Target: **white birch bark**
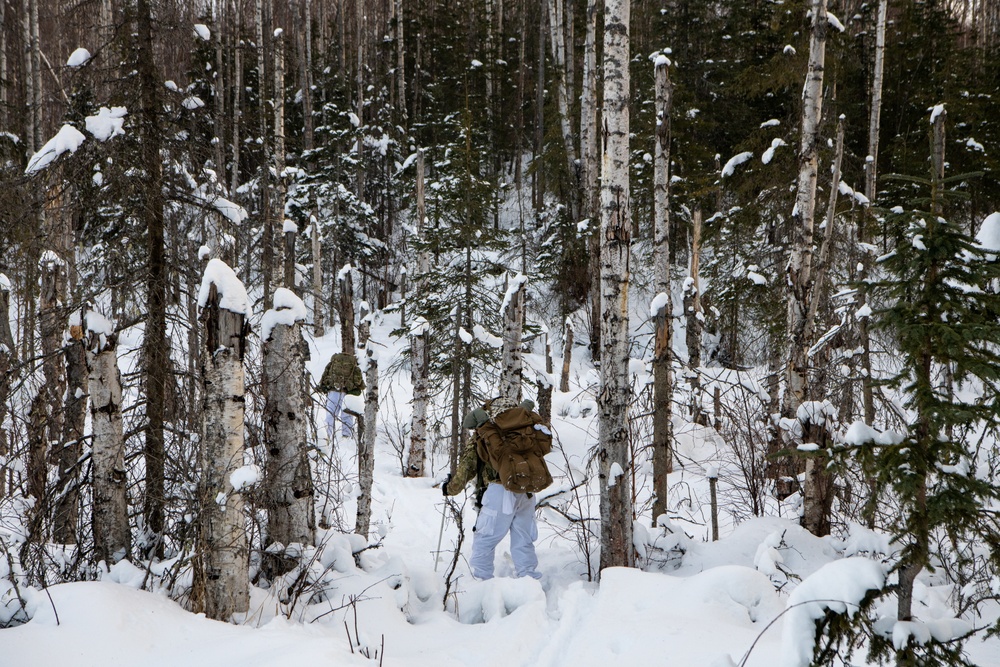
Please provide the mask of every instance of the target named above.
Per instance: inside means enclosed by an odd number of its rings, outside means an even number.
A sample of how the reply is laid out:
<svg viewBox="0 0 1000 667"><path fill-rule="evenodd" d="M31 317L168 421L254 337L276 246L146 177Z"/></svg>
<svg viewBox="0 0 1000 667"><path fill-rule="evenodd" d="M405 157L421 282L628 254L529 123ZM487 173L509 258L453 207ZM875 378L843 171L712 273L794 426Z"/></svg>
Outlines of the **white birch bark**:
<svg viewBox="0 0 1000 667"><path fill-rule="evenodd" d="M692 215L692 221L689 275L684 286L683 306L686 318L686 343L688 354L688 365L686 374L690 390L690 412L692 421L702 425L707 425L707 418L702 407L702 391L700 381L701 353L704 316L700 295L700 251L702 227L702 214L700 206L695 206Z"/></svg>
<svg viewBox="0 0 1000 667"><path fill-rule="evenodd" d="M871 205L876 201L877 181L877 164L879 148L880 120L881 115L887 11L888 0L880 0L878 11L876 29L876 42L869 126L869 145L865 168L865 193ZM862 384L862 393L865 423L873 424L875 416L869 328L868 318L862 318L859 324L862 351L861 362L863 371ZM865 305L867 298L865 280L870 271L872 257L866 252L863 257L858 300L859 309ZM858 236L859 241L865 244L868 240L866 225L863 219Z"/></svg>
<svg viewBox="0 0 1000 667"><path fill-rule="evenodd" d="M286 293L274 295L277 305L291 304L296 307L267 311L263 320L265 328L274 324L263 343L263 367L265 402L263 413L264 441L268 456L264 487L268 517L268 541L287 545L297 543L308 546L313 544L315 535L314 492L308 455L307 427L312 418L311 402L308 391L305 365L310 355L300 327L305 318L305 306L298 298Z"/></svg>
<svg viewBox="0 0 1000 667"><path fill-rule="evenodd" d="M321 336L325 334L323 289L322 250L319 228L319 221L315 215L310 215L312 265L312 283L313 331L316 336Z"/></svg>
<svg viewBox="0 0 1000 667"><path fill-rule="evenodd" d="M549 25L550 29L550 42L554 66L556 70L556 95L560 129L567 161L568 172L574 183L578 181L579 175L576 152L571 129L569 96L568 89L570 84L567 80L567 49L565 37L564 0L548 0ZM579 220L579 199L575 188L571 188L570 199L571 216L573 220Z"/></svg>
<svg viewBox="0 0 1000 667"><path fill-rule="evenodd" d="M122 405L122 391L120 373L117 363L117 333L90 330L86 341L89 376L90 408L92 422L93 502L93 528L95 560L102 560L110 565L129 555L130 537L126 491L127 480L124 459L124 441L121 409Z"/></svg>
<svg viewBox="0 0 1000 667"><path fill-rule="evenodd" d="M571 317L567 316L564 325L563 343L562 366L559 391L564 393L569 391L569 379L571 366L574 337L574 332Z"/></svg>
<svg viewBox="0 0 1000 667"><path fill-rule="evenodd" d="M69 339L65 341L63 350L66 366L67 389L65 393L64 416L64 427L57 459L59 482L57 498L54 502L53 525L53 541L62 544L76 544L80 505L79 477L79 463L83 450L83 440L85 435L88 383L88 376L84 338L85 334L85 315L78 324L72 324L69 328Z"/></svg>
<svg viewBox="0 0 1000 667"><path fill-rule="evenodd" d="M787 342L786 383L782 409L786 416L793 415L808 393L808 350L813 342L807 339L808 313L812 276L815 201L817 181L818 130L822 113L822 95L827 25L826 0L812 0L812 31L808 69L803 91L803 105L797 192L793 220L793 242L787 267Z"/></svg>
<svg viewBox="0 0 1000 667"><path fill-rule="evenodd" d="M413 409L411 418L410 447L405 473L407 477L423 477L426 458L427 428L427 418L430 399L429 364L429 345L428 336L430 328L426 318L417 315L410 330L411 360L411 379L413 386ZM416 164L416 225L419 235L423 241L426 218L426 208L424 188L424 158L422 150L418 150ZM417 255L417 273L414 289L414 302L419 303L421 298L425 296L426 278L430 265L429 253L423 246Z"/></svg>
<svg viewBox="0 0 1000 667"><path fill-rule="evenodd" d="M9 458L9 433L3 426L8 412L8 402L11 391L12 377L11 367L16 363L16 348L9 324L9 313L10 279L0 272L0 462L0 499L4 498L6 493L7 462Z"/></svg>
<svg viewBox="0 0 1000 667"><path fill-rule="evenodd" d="M597 91L597 48L596 44L598 5L598 0L588 0L586 12L586 28L583 58L580 129L581 175L583 198L582 215L595 223L599 207L599 191L598 186L599 166L598 162Z"/></svg>
<svg viewBox="0 0 1000 667"><path fill-rule="evenodd" d="M501 355L501 375L499 385L499 395L520 403L522 392L522 354L521 345L524 321L524 306L526 277L520 274L510 282L505 296L503 312L504 326Z"/></svg>
<svg viewBox="0 0 1000 667"><path fill-rule="evenodd" d="M825 288L839 189L844 143L844 116L838 119L837 137L830 192L821 247L814 266L814 285L811 293L807 319L806 340L814 340L816 336L817 318L821 303L827 297ZM817 454L806 459L805 479L803 490L803 507L802 526L814 535L821 536L829 535L831 529L830 514L832 506L833 476L827 469L828 458ZM804 425L806 442L819 444L822 450L829 436L829 430L826 424L809 424ZM815 345L808 353L810 358L819 353ZM828 361L827 355L822 355L819 365L826 365Z"/></svg>
<svg viewBox="0 0 1000 667"><path fill-rule="evenodd" d="M235 194L239 187L239 175L242 109L243 105L242 49L238 35L241 33L242 19L239 12L235 12L236 16L236 22L233 53L233 93L234 97L233 104L232 141L232 161L230 183L230 193Z"/></svg>
<svg viewBox="0 0 1000 667"><path fill-rule="evenodd" d="M341 326L341 332L342 350L347 353L355 349L355 316L352 268L350 264L346 264L337 275L337 282L339 289L339 311Z"/></svg>
<svg viewBox="0 0 1000 667"><path fill-rule="evenodd" d="M395 73L397 85L397 105L405 126L407 117L405 63L405 38L403 0L394 0L395 13L396 69Z"/></svg>
<svg viewBox="0 0 1000 667"><path fill-rule="evenodd" d="M599 464L601 518L601 545L600 568L634 565L634 551L632 543L631 468L629 457L628 407L632 389L628 381L628 300L631 230L629 163L629 78L630 43L629 30L630 0L607 0L605 4L605 33L603 70L604 90L604 149L602 165L602 186L601 265L602 299L600 392L598 396L599 424L598 460Z"/></svg>
<svg viewBox="0 0 1000 667"><path fill-rule="evenodd" d="M378 359L372 346L368 344L365 361L365 403L362 436L359 440L358 463L360 493L358 499L355 533L367 538L370 527L375 444L377 436L377 418L379 406L378 393Z"/></svg>
<svg viewBox="0 0 1000 667"><path fill-rule="evenodd" d="M413 386L413 408L411 421L409 453L405 473L407 477L423 477L426 455L428 409L430 400L430 388L428 368L429 362L429 344L427 337L430 328L428 322L422 317L417 317L413 323L410 336L411 354L411 379Z"/></svg>
<svg viewBox="0 0 1000 667"><path fill-rule="evenodd" d="M673 382L671 364L672 341L671 330L672 303L671 299L669 246L670 242L669 192L670 126L671 94L669 76L669 59L661 55L656 60L654 66L656 122L654 157L654 222L655 286L659 306L653 315L655 326L653 369L653 497L652 517L654 524L659 516L667 511L668 474L672 471L672 452L673 438L671 416Z"/></svg>
<svg viewBox="0 0 1000 667"><path fill-rule="evenodd" d="M239 296L235 294L224 294L216 282L210 282L207 271L202 291L207 293L207 299L199 299L206 330L202 355L204 412L201 456L199 561L196 571L196 587L203 596L204 612L209 618L227 621L235 614L246 613L249 605L249 558L248 541L244 523L244 500L241 490L233 488L232 473L243 466L244 430L244 375L243 360L247 333L246 310L236 312L221 307L224 296L231 301ZM228 279L221 287L229 291L246 291L230 269Z"/></svg>

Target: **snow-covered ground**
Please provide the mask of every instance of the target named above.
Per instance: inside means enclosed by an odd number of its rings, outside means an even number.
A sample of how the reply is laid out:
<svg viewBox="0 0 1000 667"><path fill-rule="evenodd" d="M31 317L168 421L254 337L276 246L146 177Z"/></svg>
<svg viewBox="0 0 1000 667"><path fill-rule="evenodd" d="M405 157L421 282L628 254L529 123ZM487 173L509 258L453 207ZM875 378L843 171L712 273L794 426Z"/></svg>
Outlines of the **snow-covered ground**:
<svg viewBox="0 0 1000 667"><path fill-rule="evenodd" d="M723 513L720 541L710 542L707 469L727 467L726 446L712 431L676 421L680 464L671 477L672 499L669 526L653 529L647 509L636 535L643 568L605 570L599 584L587 578L596 569L596 552L585 556L583 524L570 518L599 516L594 487L571 490L585 475L587 452L596 431L592 368L576 362L571 390L554 396L553 423L559 446L549 459L557 482L540 496L538 553L543 580L513 579L506 539L497 552L497 579L476 583L460 557L447 597L445 579L459 535L456 524L447 516L442 533L443 499L437 484L448 466L444 451L431 452L432 478L406 479L400 475L399 424L409 423L410 371L396 362L405 343L388 335L398 323L395 315L372 327L380 352L382 410L374 479L371 548L361 552L359 568L350 554L365 542L324 530L311 569L324 584L306 591L292 607L279 591L253 589L250 613L240 625L217 622L190 613L163 594L138 590L147 574L138 564L119 563L101 581L54 585L42 593L27 593L32 621L0 632L0 666L85 667L92 666L199 667L295 665L502 666L560 667L677 665L710 667L800 665L811 649L810 606L788 607L793 597L856 600L885 573L878 556L889 549L886 538L855 526L846 537L818 539L799 527L793 511L783 508L785 516L743 519L747 511ZM919 614L926 621L952 616L947 603L950 589L924 577L915 589ZM977 635L968 644L969 655L980 666L1000 665L1000 640L981 641ZM317 498L317 505L341 503L337 514L353 526L354 498L350 476L337 486L338 499ZM338 343L334 333L312 342L310 370L317 378ZM461 554L468 556L475 514L470 497L459 496L466 532ZM354 444L338 438L333 450L345 471L356 470ZM989 624L998 612L994 604L976 622ZM528 363L541 368L540 357L531 357ZM640 505L649 490L637 490Z"/></svg>

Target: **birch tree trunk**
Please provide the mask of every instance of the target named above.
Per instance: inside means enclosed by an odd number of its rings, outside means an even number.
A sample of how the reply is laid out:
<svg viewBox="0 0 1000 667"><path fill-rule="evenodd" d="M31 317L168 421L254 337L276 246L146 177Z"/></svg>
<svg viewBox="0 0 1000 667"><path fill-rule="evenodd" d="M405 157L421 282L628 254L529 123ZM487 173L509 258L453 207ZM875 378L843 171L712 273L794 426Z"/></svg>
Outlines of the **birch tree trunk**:
<svg viewBox="0 0 1000 667"><path fill-rule="evenodd" d="M307 428L312 419L312 413L305 365L309 357L309 350L300 330L306 314L305 304L289 290L280 288L275 295L276 310L266 311L263 320L263 368L265 403L263 413L265 447L268 454L264 491L268 513L268 542L287 546L294 543L306 546L313 545L315 536L314 491L308 455ZM291 568L280 556L272 566L279 569L278 574Z"/></svg>
<svg viewBox="0 0 1000 667"><path fill-rule="evenodd" d="M408 117L406 102L405 51L403 0L394 0L396 56L395 74L397 85L397 107L401 115L404 128Z"/></svg>
<svg viewBox="0 0 1000 667"><path fill-rule="evenodd" d="M319 229L319 221L315 215L310 215L312 265L312 281L313 329L315 336L319 337L325 335L323 287L322 251Z"/></svg>
<svg viewBox="0 0 1000 667"><path fill-rule="evenodd" d="M536 381L538 404L538 413L546 423L551 423L551 418L553 383L553 366L551 337L547 327L543 327L545 366L545 373L538 373Z"/></svg>
<svg viewBox="0 0 1000 667"><path fill-rule="evenodd" d="M787 331L786 384L782 410L786 416L793 416L801 402L808 397L808 351L812 343L808 338L808 313L812 276L815 199L817 183L818 131L822 113L822 93L827 25L826 0L812 0L812 26L808 70L804 86L798 181L795 208L793 212L793 241L787 268Z"/></svg>
<svg viewBox="0 0 1000 667"><path fill-rule="evenodd" d="M559 391L564 393L569 391L569 379L572 359L572 355L574 336L574 330L572 324L571 317L567 316L564 325L562 367Z"/></svg>
<svg viewBox="0 0 1000 667"><path fill-rule="evenodd" d="M803 514L801 525L816 536L830 535L834 480L827 467L829 460L824 453L828 447L830 425L810 423L803 424L804 441L820 445L820 449L806 460L803 494ZM807 319L807 340L815 339L818 315L821 303L827 299L825 286L839 190L844 143L844 116L838 120L837 136L831 186L822 244L814 268L815 283L812 289ZM824 360L829 357L813 348L809 353L810 357L820 353ZM824 368L829 361L820 361L817 365ZM819 393L817 388L813 387L814 393Z"/></svg>
<svg viewBox="0 0 1000 667"><path fill-rule="evenodd" d="M65 418L61 444L57 457L59 490L54 509L53 538L57 544L76 544L80 502L78 465L82 452L87 409L88 375L84 338L85 334L85 317L81 317L79 323L71 322L69 340L63 350L66 364L67 387L64 410Z"/></svg>
<svg viewBox="0 0 1000 667"><path fill-rule="evenodd" d="M232 162L230 182L230 191L234 196L240 186L240 159L241 125L243 102L243 85L242 58L243 48L240 42L239 36L242 30L242 18L240 12L236 12L236 22L233 52L233 87L232 150Z"/></svg>
<svg viewBox="0 0 1000 667"><path fill-rule="evenodd" d="M214 8L213 21L215 61L213 76L213 120L215 167L221 187L226 180L225 161L225 105L226 93L224 75L224 36L223 27L226 23L223 13L226 6L226 2L220 2ZM220 223L225 219L219 216Z"/></svg>
<svg viewBox="0 0 1000 667"><path fill-rule="evenodd" d="M629 32L630 0L605 0L604 87L604 144L601 198L602 209L601 258L602 304L600 391L598 398L600 420L598 454L601 501L601 545L600 568L634 565L629 448L628 413L631 391L628 379L628 298L631 228L629 165L629 75L630 45Z"/></svg>
<svg viewBox="0 0 1000 667"><path fill-rule="evenodd" d="M670 128L671 97L669 74L669 59L661 55L656 59L654 67L656 119L654 162L654 234L656 310L653 314L655 323L653 369L653 498L652 515L654 528L659 516L667 512L668 474L672 472L673 452L673 438L671 417L673 384L671 363L672 343L672 308L670 278L669 190Z"/></svg>
<svg viewBox="0 0 1000 667"><path fill-rule="evenodd" d="M411 378L413 386L413 410L411 419L410 446L405 472L407 477L423 477L426 458L427 428L428 408L430 400L429 367L429 344L427 338L430 326L425 318L419 316L413 323L410 336L411 354Z"/></svg>
<svg viewBox="0 0 1000 667"><path fill-rule="evenodd" d="M200 291L208 297L199 299L206 333L201 355L204 404L201 461L199 536L193 596L196 608L211 619L227 621L235 614L246 613L249 605L249 552L243 512L244 500L241 491L232 485L232 473L243 466L244 432L244 375L243 360L247 336L246 305L245 290L230 268L214 258L209 265ZM224 299L234 310L221 307Z"/></svg>
<svg viewBox="0 0 1000 667"><path fill-rule="evenodd" d="M9 433L3 426L7 415L13 377L12 366L17 363L16 348L9 324L9 301L11 286L9 278L0 272L0 458L3 462L0 466L0 499L4 498L6 493L7 462L10 454L10 444Z"/></svg>
<svg viewBox="0 0 1000 667"><path fill-rule="evenodd" d="M599 138L597 96L597 48L596 44L598 7L598 0L588 0L586 15L587 25L583 61L583 79L581 97L580 139L581 143L582 167L583 214L590 222L592 230L596 227L600 208L600 190L598 186L598 177L600 171L598 149ZM598 359L600 349L601 279L600 239L598 233L591 233L589 243L589 275L591 279L589 299L591 328L590 333L590 349L592 359Z"/></svg>
<svg viewBox="0 0 1000 667"><path fill-rule="evenodd" d="M876 29L876 42L869 124L869 141L865 169L865 193L870 205L874 205L877 195L877 169L881 113L888 0L880 0L878 10ZM862 318L859 324L862 351L861 362L863 371L862 376L862 392L865 424L874 425L875 416L871 354L871 347L868 318ZM862 268L859 283L858 303L859 309L867 303L867 292L865 280L870 273L872 260L870 253L864 252L861 264ZM869 239L867 220L863 217L858 239L861 244L867 244Z"/></svg>
<svg viewBox="0 0 1000 667"><path fill-rule="evenodd" d="M520 402L522 394L522 354L521 345L524 321L524 305L526 276L519 274L510 283L507 289L503 305L504 328L501 358L501 373L499 385L499 394L516 402Z"/></svg>
<svg viewBox="0 0 1000 667"><path fill-rule="evenodd" d="M378 392L378 361L372 346L368 344L366 358L365 378L366 383L364 416L361 437L359 441L358 461L360 494L358 500L355 533L367 538L369 533L371 516L371 496L373 480L374 458L374 451L377 434L377 416L379 407Z"/></svg>
<svg viewBox="0 0 1000 667"><path fill-rule="evenodd" d="M263 229L262 238L262 256L261 261L262 283L265 309L272 306L272 281L275 268L274 237L274 223L270 198L270 173L269 154L270 140L269 140L266 85L268 77L265 65L265 23L267 16L265 4L268 0L255 0L255 29L258 83L258 126L261 154L260 168L258 172L260 197L260 212Z"/></svg>
<svg viewBox="0 0 1000 667"><path fill-rule="evenodd" d="M579 170L577 164L577 155L571 129L569 94L568 90L571 85L567 72L567 50L563 0L547 0L548 8L551 46L553 62L556 72L556 96L561 134L566 155L568 172L573 184L570 189L569 203L572 220L579 221L579 199L576 185L579 181Z"/></svg>
<svg viewBox="0 0 1000 667"><path fill-rule="evenodd" d="M295 293L295 237L298 231L294 223L285 221L286 183L284 174L286 162L284 97L285 79L285 42L283 33L279 28L275 33L273 45L274 73L274 121L273 125L274 143L275 186L274 219L281 222L284 241L283 266L283 286Z"/></svg>
<svg viewBox="0 0 1000 667"><path fill-rule="evenodd" d="M430 326L425 317L417 316L410 330L411 360L411 378L413 386L413 409L411 420L410 448L405 473L407 477L423 477L426 459L427 427L428 408L430 401L429 362L430 351L428 337ZM418 148L416 163L416 225L419 235L423 241L426 219L426 209L424 187L424 152ZM429 253L423 243L417 255L417 274L414 287L415 295L414 302L419 303L422 298L426 296L426 280L430 265Z"/></svg>
<svg viewBox="0 0 1000 667"><path fill-rule="evenodd" d="M702 213L700 207L695 206L692 217L690 272L684 286L684 308L686 319L686 344L688 352L688 367L686 373L690 389L690 403L689 408L692 420L701 425L707 425L707 419L702 404L702 393L700 378L702 336L704 324L704 315L700 297L700 250L702 226Z"/></svg>
<svg viewBox="0 0 1000 667"><path fill-rule="evenodd" d="M60 351L62 340L64 319L62 306L66 288L66 265L53 251L45 251L39 262L40 279L39 312L41 343L43 355L42 367L44 380L33 402L31 420L34 426L30 440L29 467L29 494L41 501L45 495L49 452L60 453L63 434L63 399L66 389L65 369L62 363Z"/></svg>
<svg viewBox="0 0 1000 667"><path fill-rule="evenodd" d="M96 313L91 313L85 345L89 372L90 407L93 434L92 449L93 477L93 529L95 560L101 560L110 565L128 556L131 548L126 491L127 483L124 455L124 442L122 420L122 391L120 373L117 362L117 336L110 322L101 317L97 320L103 327L94 322Z"/></svg>

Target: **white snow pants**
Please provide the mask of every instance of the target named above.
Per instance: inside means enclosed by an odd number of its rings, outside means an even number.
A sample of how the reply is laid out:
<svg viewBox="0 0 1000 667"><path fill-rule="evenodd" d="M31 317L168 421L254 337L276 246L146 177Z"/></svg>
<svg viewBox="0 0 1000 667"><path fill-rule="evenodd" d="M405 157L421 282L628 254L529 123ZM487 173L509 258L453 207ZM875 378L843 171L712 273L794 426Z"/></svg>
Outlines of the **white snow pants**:
<svg viewBox="0 0 1000 667"><path fill-rule="evenodd" d="M542 576L536 569L538 563L533 541L537 538L537 527L535 519L535 498L522 493L513 493L498 483L490 483L483 496L482 505L475 527L470 564L473 576L480 580L493 578L494 569L494 556L496 547L509 531L511 538L511 553L516 577L528 576L537 579Z"/></svg>
<svg viewBox="0 0 1000 667"><path fill-rule="evenodd" d="M332 441L334 436L336 421L339 417L342 427L342 437L350 437L354 423L354 417L342 409L345 396L344 392L334 391L330 391L327 396L327 400L326 411L327 411L326 422L328 436L328 440Z"/></svg>

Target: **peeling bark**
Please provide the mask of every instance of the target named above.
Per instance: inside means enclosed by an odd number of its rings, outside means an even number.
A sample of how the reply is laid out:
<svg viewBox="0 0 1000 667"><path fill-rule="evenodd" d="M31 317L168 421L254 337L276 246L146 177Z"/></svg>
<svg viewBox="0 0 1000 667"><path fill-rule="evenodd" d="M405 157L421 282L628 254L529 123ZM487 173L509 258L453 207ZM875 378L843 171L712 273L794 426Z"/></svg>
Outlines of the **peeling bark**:
<svg viewBox="0 0 1000 667"><path fill-rule="evenodd" d="M673 436L671 419L673 382L671 364L672 342L671 321L672 309L670 277L669 161L670 157L670 117L671 105L669 73L669 62L664 58L655 65L655 88L656 122L654 166L654 218L655 290L662 302L654 315L653 398L653 497L652 516L654 527L658 516L667 513L668 475L672 471L673 455Z"/></svg>
<svg viewBox="0 0 1000 667"><path fill-rule="evenodd" d="M263 415L265 448L268 454L264 491L268 520L268 543L312 545L315 537L314 492L308 455L307 427L312 418L311 402L309 398L305 365L309 357L309 348L302 336L300 320L290 324L276 324L263 345L263 365L265 400Z"/></svg>
<svg viewBox="0 0 1000 667"><path fill-rule="evenodd" d="M602 212L601 237L601 281L602 287L600 392L598 396L598 407L600 420L597 458L599 463L601 522L601 545L600 568L634 565L634 549L632 543L631 464L629 454L628 407L632 389L628 381L628 298L631 232L629 164L629 75L630 44L629 33L630 0L607 0L605 4L604 99L604 145L601 198Z"/></svg>
<svg viewBox="0 0 1000 667"><path fill-rule="evenodd" d="M117 363L117 334L105 335L89 331L86 341L86 354L89 373L90 407L93 434L92 451L93 473L93 528L95 560L102 560L110 565L128 556L131 548L126 491L127 482L124 458L124 442L122 420L122 391L120 373Z"/></svg>
<svg viewBox="0 0 1000 667"><path fill-rule="evenodd" d="M507 291L509 296L504 313L504 327L501 360L501 374L499 384L499 394L516 402L520 402L522 394L522 354L521 345L524 317L525 283L523 281L512 290Z"/></svg>
<svg viewBox="0 0 1000 667"><path fill-rule="evenodd" d="M378 392L378 362L370 345L367 352L365 375L366 385L364 419L359 421L362 425L359 441L358 462L360 496L359 494L355 529L355 533L367 538L370 529L371 511L371 496L373 481L374 459L374 451L377 434L377 416L379 407Z"/></svg>
<svg viewBox="0 0 1000 667"><path fill-rule="evenodd" d="M200 488L199 545L195 567L194 598L209 618L227 621L235 614L247 612L249 604L249 551L243 511L244 501L242 493L232 487L231 474L243 465L244 431L244 376L243 361L247 331L245 315L220 308L221 295L213 282L201 317L206 329L202 354L202 373L204 402Z"/></svg>

